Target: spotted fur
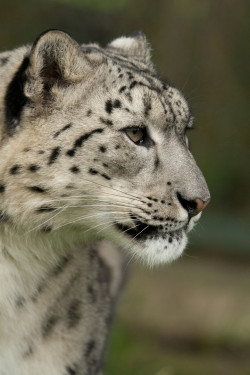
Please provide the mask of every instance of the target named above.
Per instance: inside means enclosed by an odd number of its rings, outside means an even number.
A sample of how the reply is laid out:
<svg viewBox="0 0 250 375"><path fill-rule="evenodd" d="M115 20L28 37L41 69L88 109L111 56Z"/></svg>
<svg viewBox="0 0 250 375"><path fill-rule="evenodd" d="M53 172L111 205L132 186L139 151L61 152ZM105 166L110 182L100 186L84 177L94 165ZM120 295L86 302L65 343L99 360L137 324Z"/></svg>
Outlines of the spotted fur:
<svg viewBox="0 0 250 375"><path fill-rule="evenodd" d="M123 277L124 254L119 249L124 248L129 256L138 258L150 265L168 262L181 255L186 245L186 234L200 217L197 201L208 202L209 194L206 183L187 146L186 131L192 127L193 119L188 104L180 91L159 78L151 62L149 45L143 33L116 39L105 48L93 44L81 46L65 33L58 31L50 31L41 35L33 44L0 54L0 280L0 375L81 375L102 374L104 349L115 302Z"/></svg>

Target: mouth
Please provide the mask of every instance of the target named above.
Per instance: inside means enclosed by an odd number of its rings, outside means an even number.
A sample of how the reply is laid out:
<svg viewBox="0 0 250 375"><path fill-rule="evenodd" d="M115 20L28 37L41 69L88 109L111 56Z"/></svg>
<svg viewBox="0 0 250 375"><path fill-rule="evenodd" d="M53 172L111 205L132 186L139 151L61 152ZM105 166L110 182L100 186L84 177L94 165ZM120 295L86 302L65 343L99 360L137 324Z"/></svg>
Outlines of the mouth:
<svg viewBox="0 0 250 375"><path fill-rule="evenodd" d="M129 241L128 248L138 260L149 266L156 266L162 264L169 263L181 256L187 244L187 238L186 234L187 230L187 225L172 231L165 231L159 226L148 225L144 223L140 222L133 228L117 223L115 224L118 230L132 239L134 245Z"/></svg>
<svg viewBox="0 0 250 375"><path fill-rule="evenodd" d="M138 223L136 227L132 228L116 222L116 226L119 230L138 242L143 242L148 239L152 240L158 238L162 238L163 240L167 240L171 243L173 239L178 239L186 228L185 227L179 228L181 229L166 232L162 231L163 226L158 226L150 225L140 222Z"/></svg>

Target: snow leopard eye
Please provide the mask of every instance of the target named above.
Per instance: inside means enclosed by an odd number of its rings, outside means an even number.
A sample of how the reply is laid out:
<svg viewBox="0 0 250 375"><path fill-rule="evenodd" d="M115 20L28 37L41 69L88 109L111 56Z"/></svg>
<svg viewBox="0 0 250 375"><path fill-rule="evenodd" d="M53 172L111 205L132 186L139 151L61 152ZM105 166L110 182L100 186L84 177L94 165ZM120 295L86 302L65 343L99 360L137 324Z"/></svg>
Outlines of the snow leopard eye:
<svg viewBox="0 0 250 375"><path fill-rule="evenodd" d="M146 138L146 130L145 128L137 127L132 127L124 130L129 139L133 141L135 144L139 145L143 145L144 142Z"/></svg>

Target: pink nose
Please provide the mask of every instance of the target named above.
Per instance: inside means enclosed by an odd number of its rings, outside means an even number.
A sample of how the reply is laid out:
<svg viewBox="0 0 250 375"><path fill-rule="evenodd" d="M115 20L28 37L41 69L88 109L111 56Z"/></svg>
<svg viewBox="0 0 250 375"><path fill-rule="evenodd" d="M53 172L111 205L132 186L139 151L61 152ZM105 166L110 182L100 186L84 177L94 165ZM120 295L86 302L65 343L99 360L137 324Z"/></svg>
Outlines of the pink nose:
<svg viewBox="0 0 250 375"><path fill-rule="evenodd" d="M184 209L188 212L190 218L191 217L195 216L198 214L207 206L210 201L210 198L205 201L199 198L197 198L193 200L187 200L182 197L180 193L177 193L177 196L179 201Z"/></svg>
<svg viewBox="0 0 250 375"><path fill-rule="evenodd" d="M201 211L205 209L205 207L209 204L210 200L211 199L206 200L205 202L203 201L199 198L198 198L193 201L194 203L195 201L196 207L193 212L190 216L194 216L201 212Z"/></svg>

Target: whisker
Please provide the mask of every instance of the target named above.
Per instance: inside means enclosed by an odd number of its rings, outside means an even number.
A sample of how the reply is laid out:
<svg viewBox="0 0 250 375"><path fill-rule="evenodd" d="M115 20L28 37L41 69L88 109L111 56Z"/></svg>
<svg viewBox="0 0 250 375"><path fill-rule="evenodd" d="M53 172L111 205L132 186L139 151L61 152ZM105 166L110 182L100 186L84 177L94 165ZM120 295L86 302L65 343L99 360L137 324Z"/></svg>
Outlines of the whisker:
<svg viewBox="0 0 250 375"><path fill-rule="evenodd" d="M131 239L133 240L138 236L150 226L148 225L144 228Z"/></svg>
<svg viewBox="0 0 250 375"><path fill-rule="evenodd" d="M97 185L103 187L116 191L117 191L126 195L133 197L134 199L138 199L139 200L138 196L139 197L146 199L144 198L146 197L142 197L144 196L138 194L137 196L131 194L115 188L113 188L109 186L105 185L92 181L85 179L84 178L84 182L87 181L88 183L92 183Z"/></svg>
<svg viewBox="0 0 250 375"><path fill-rule="evenodd" d="M119 204L108 203L106 204L95 204L73 205L69 205L68 208L77 208L94 207L111 207L109 206L116 207L133 208L138 208L131 205L127 205L123 204L125 205ZM60 206L57 208L61 208Z"/></svg>
<svg viewBox="0 0 250 375"><path fill-rule="evenodd" d="M39 228L43 227L46 223L50 221L60 214L62 212L63 212L66 207L66 206L64 207L60 207L55 210L58 210L58 212L54 215L48 219L43 222L43 223L38 225L25 233L23 234L25 235Z"/></svg>
<svg viewBox="0 0 250 375"><path fill-rule="evenodd" d="M59 229L67 225L70 225L79 221L84 220L89 218L93 218L105 215L114 213L118 214L122 214L126 215L130 213L128 212L111 211L109 212L102 212L91 215L86 216L82 216L76 219L61 225L61 226L57 227L57 229Z"/></svg>

